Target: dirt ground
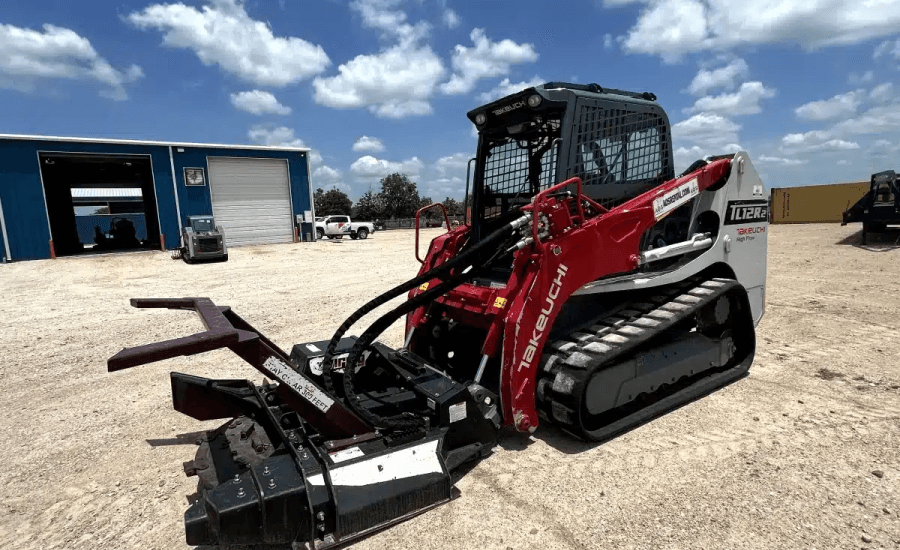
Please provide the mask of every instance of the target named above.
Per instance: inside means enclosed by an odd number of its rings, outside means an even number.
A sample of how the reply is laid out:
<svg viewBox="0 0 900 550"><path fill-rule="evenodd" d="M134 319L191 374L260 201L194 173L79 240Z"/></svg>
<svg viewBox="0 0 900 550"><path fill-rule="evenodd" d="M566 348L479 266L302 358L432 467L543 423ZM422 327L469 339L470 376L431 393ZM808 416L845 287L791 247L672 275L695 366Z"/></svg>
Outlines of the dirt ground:
<svg viewBox="0 0 900 550"><path fill-rule="evenodd" d="M530 437L508 432L495 453L461 479L459 499L357 544L355 548L727 548L752 549L900 548L900 251L897 232L866 248L858 246L858 227L810 225L770 227L766 313L758 328L758 352L749 377L603 445L582 444L545 425ZM181 463L194 457L194 445L171 445L176 436L220 424L198 422L172 411L168 372L174 370L203 376L262 380L257 372L226 351L168 361L113 374L107 374L105 360L121 348L201 331L197 316L183 312L130 309L129 297L209 296L219 305L229 305L286 350L298 342L327 339L345 317L369 298L415 274L412 231L378 232L368 240L237 248L225 264L187 265L158 252L0 264L0 380L2 384L0 503L0 549L184 549L182 515L197 482L183 476ZM382 339L399 346L403 332L398 323Z"/></svg>

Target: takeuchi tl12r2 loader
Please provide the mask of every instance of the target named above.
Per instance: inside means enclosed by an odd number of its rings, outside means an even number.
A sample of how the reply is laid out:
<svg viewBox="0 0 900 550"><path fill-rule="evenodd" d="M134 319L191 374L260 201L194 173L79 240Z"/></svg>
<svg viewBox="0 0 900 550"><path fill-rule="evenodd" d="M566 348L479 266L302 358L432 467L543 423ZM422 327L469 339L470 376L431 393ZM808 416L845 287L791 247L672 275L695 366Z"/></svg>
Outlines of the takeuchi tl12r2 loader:
<svg viewBox="0 0 900 550"><path fill-rule="evenodd" d="M446 502L455 496L451 475L459 467L489 454L505 425L527 434L545 422L583 440L605 440L746 375L755 354L755 327L764 311L768 215L765 189L745 152L696 162L683 175L675 177L669 120L653 94L604 89L597 85L545 83L468 112L480 135L473 176L471 221L432 240L418 276L378 296L351 315L329 340L295 345L288 355L230 309L204 298L132 299L133 306L195 310L209 330L194 335L123 350L107 361L110 372L177 356L227 347L267 377L260 386L245 380L215 380L171 372L174 409L199 420L230 419L200 438L196 458L184 464L186 474L199 476L199 489L184 517L189 545L291 543L297 548L321 548L353 540ZM356 321L382 304L405 294L407 299L355 337L345 336ZM381 332L406 315L405 345L396 350L376 341Z"/></svg>

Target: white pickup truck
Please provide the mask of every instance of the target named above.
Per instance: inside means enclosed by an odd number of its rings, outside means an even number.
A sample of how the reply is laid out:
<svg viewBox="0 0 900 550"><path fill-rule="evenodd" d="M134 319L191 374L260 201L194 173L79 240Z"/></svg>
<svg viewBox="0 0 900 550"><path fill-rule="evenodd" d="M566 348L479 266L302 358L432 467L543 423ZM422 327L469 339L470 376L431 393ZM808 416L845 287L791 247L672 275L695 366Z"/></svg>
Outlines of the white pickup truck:
<svg viewBox="0 0 900 550"><path fill-rule="evenodd" d="M315 220L317 239L322 239L327 236L330 239L340 239L347 234L352 239L365 239L376 230L371 222L352 222L348 216L340 215L330 215L332 216L316 217Z"/></svg>

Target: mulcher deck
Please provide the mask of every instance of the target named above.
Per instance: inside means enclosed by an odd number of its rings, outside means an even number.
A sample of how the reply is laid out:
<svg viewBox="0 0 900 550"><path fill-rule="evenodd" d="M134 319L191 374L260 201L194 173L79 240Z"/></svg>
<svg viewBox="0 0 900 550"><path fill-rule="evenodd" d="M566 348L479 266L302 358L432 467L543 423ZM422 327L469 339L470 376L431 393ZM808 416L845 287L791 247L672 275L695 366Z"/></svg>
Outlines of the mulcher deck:
<svg viewBox="0 0 900 550"><path fill-rule="evenodd" d="M584 404L587 387L592 377L629 359L637 351L646 349L651 341L729 293L744 292L741 286L731 279L695 277L660 290L659 294L643 301L635 302L595 320L587 330L575 332L550 344L541 361L541 370L537 390L537 398L541 415L580 439L605 440L639 425L661 414L736 380L747 372L753 358L754 346L744 346L735 358L721 365L708 361L688 361L653 373L647 378L650 391L614 408L596 415L591 415ZM635 371L641 367L639 359ZM606 391L619 391L612 387Z"/></svg>

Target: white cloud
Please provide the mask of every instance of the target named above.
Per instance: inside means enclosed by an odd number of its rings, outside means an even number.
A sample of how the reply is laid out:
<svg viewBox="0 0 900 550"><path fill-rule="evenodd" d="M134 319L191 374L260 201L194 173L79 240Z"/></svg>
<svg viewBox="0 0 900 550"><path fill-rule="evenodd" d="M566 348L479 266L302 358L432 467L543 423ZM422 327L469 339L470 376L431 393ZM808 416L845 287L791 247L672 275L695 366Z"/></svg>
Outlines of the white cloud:
<svg viewBox="0 0 900 550"><path fill-rule="evenodd" d="M848 82L852 85L857 85L864 84L868 83L872 81L874 77L873 71L870 70L861 75L855 73L851 73L848 77Z"/></svg>
<svg viewBox="0 0 900 550"><path fill-rule="evenodd" d="M342 175L341 171L332 168L328 166L319 166L313 170L313 177L316 182L332 183L336 183L342 180Z"/></svg>
<svg viewBox="0 0 900 550"><path fill-rule="evenodd" d="M629 31L622 43L624 51L632 53L658 53L668 62L676 62L686 53L703 49L702 45L709 33L707 26L707 9L704 3L694 0L662 0L652 3L642 11L635 26Z"/></svg>
<svg viewBox="0 0 900 550"><path fill-rule="evenodd" d="M623 42L624 50L635 53L660 54L666 62L674 62L686 53L724 49L742 45L785 43L799 44L808 50L834 45L857 44L876 37L895 34L900 23L900 12L894 0L873 0L862 2L854 0L785 0L775 3L770 0L640 0L644 5L636 23L628 32Z"/></svg>
<svg viewBox="0 0 900 550"><path fill-rule="evenodd" d="M472 155L467 153L455 153L455 154L438 159L435 163L435 167L441 175L445 175L449 172L463 172L467 169L468 163Z"/></svg>
<svg viewBox="0 0 900 550"><path fill-rule="evenodd" d="M308 147L303 140L295 137L295 131L291 128L282 126L272 128L258 125L251 128L248 132L248 136L250 140L258 144L272 146L305 148ZM314 149L309 152L310 164L317 165L323 161L321 154Z"/></svg>
<svg viewBox="0 0 900 550"><path fill-rule="evenodd" d="M728 65L713 70L701 69L694 78L688 88L688 92L694 95L702 95L715 88L724 88L727 90L733 90L739 78L746 78L749 73L749 67L743 59L739 58L732 60Z"/></svg>
<svg viewBox="0 0 900 550"><path fill-rule="evenodd" d="M358 0L350 3L350 7L361 15L364 27L380 30L384 39L391 40L398 40L403 46L409 46L428 35L430 27L425 21L413 25L408 22L406 13L395 8L401 4L403 0Z"/></svg>
<svg viewBox="0 0 900 550"><path fill-rule="evenodd" d="M127 100L125 85L131 83L144 76L141 68L135 64L124 70L113 68L92 46L89 40L68 29L48 24L43 25L43 32L4 24L0 24L0 80L0 87L29 92L35 89L38 81L50 79L92 80L109 87L101 90L100 95L113 100Z"/></svg>
<svg viewBox="0 0 900 550"><path fill-rule="evenodd" d="M465 180L459 177L444 177L426 181L422 186L420 195L430 197L436 202L440 202L446 197L454 198L458 200L462 200L465 194Z"/></svg>
<svg viewBox="0 0 900 550"><path fill-rule="evenodd" d="M729 115L747 115L761 113L760 100L775 97L775 90L765 87L761 82L756 81L743 83L736 93L727 93L716 96L708 96L698 99L692 108L688 109L688 113L721 113Z"/></svg>
<svg viewBox="0 0 900 550"><path fill-rule="evenodd" d="M376 116L396 119L412 116L429 114L433 111L429 100L435 93L438 83L444 77L445 68L440 58L426 45L420 45L419 41L428 34L429 27L425 22L414 25L409 24L405 13L395 8L401 0L359 0L350 4L362 17L364 26L382 31L382 38L398 42L376 54L361 54L338 67L339 75L317 78L313 81L315 102L334 108L345 109L366 107Z"/></svg>
<svg viewBox="0 0 900 550"><path fill-rule="evenodd" d="M231 94L231 101L235 108L255 115L270 114L287 115L291 113L291 108L280 104L273 94L263 91L255 90Z"/></svg>
<svg viewBox="0 0 900 550"><path fill-rule="evenodd" d="M141 29L156 29L163 32L163 46L193 50L204 65L215 65L245 81L264 86L285 86L321 73L331 62L322 47L296 37L276 37L267 23L252 19L245 10L241 0L211 0L211 5L203 6L201 10L182 4L152 4L142 11L132 13L126 17L127 21Z"/></svg>
<svg viewBox="0 0 900 550"><path fill-rule="evenodd" d="M893 104L878 106L874 107L854 118L837 123L831 131L838 136L846 134L877 134L895 131L900 131L900 104L894 102Z"/></svg>
<svg viewBox="0 0 900 550"><path fill-rule="evenodd" d="M846 165L851 164L849 161L841 159L843 160L837 160L837 165Z"/></svg>
<svg viewBox="0 0 900 550"><path fill-rule="evenodd" d="M469 93L480 79L505 75L509 73L512 65L517 64L536 61L538 56L533 45L528 43L518 44L508 38L495 43L487 38L483 29L476 28L469 34L474 46L468 47L457 45L452 58L452 65L454 72L450 80L441 86L442 91L447 94Z"/></svg>
<svg viewBox="0 0 900 550"><path fill-rule="evenodd" d="M862 89L835 96L827 100L814 101L803 105L795 109L796 114L800 119L819 121L846 118L855 114L865 94Z"/></svg>
<svg viewBox="0 0 900 550"><path fill-rule="evenodd" d="M825 131L812 131L804 133L797 133L785 135L782 139L782 150L798 153L818 152L829 151L845 151L859 149L860 147L858 143L836 138L832 138L830 133Z"/></svg>
<svg viewBox="0 0 900 550"><path fill-rule="evenodd" d="M379 178L384 177L393 173L402 173L412 177L419 175L424 168L424 164L416 157L400 162L395 162L378 159L370 155L366 155L353 162L350 168L351 173L362 178Z"/></svg>
<svg viewBox="0 0 900 550"><path fill-rule="evenodd" d="M460 23L460 19L457 13L453 10L448 8L444 12L443 17L443 21L445 25L449 28L456 28Z"/></svg>
<svg viewBox="0 0 900 550"><path fill-rule="evenodd" d="M786 166L794 166L806 164L809 162L807 159L792 159L786 158L761 155L754 160L763 163L780 164Z"/></svg>
<svg viewBox="0 0 900 550"><path fill-rule="evenodd" d="M546 81L538 76L536 76L529 80L516 83L511 83L509 78L505 78L493 89L478 96L479 101L487 103L508 95L516 93L528 88L542 84Z"/></svg>
<svg viewBox="0 0 900 550"><path fill-rule="evenodd" d="M895 41L887 40L881 43L873 52L873 58L876 59L885 54L889 54L896 59L900 59L900 38Z"/></svg>
<svg viewBox="0 0 900 550"><path fill-rule="evenodd" d="M409 48L399 45L377 54L360 55L337 68L340 74L332 77L316 78L313 83L315 101L326 106L345 109L365 107L378 116L386 118L402 118L408 116L429 114L433 111L429 101L445 71L442 62L429 47Z"/></svg>
<svg viewBox="0 0 900 550"><path fill-rule="evenodd" d="M613 37L611 34L608 33L603 36L604 42L604 49L608 51L613 49L614 46Z"/></svg>
<svg viewBox="0 0 900 550"><path fill-rule="evenodd" d="M892 83L884 83L872 89L869 94L869 98L877 102L885 103L890 101L894 98L893 85Z"/></svg>
<svg viewBox="0 0 900 550"><path fill-rule="evenodd" d="M363 152L382 152L385 148L382 141L378 138L366 136L363 136L356 140L352 147L352 151Z"/></svg>
<svg viewBox="0 0 900 550"><path fill-rule="evenodd" d="M718 114L712 113L699 113L672 126L673 141L680 144L683 139L709 150L716 150L729 144L738 143L738 137L737 133L741 126Z"/></svg>
<svg viewBox="0 0 900 550"><path fill-rule="evenodd" d="M879 139L872 144L867 152L871 155L878 156L888 154L894 154L900 151L900 141L897 143L893 143L889 140Z"/></svg>
<svg viewBox="0 0 900 550"><path fill-rule="evenodd" d="M294 129L282 126L274 128L269 128L261 126L254 126L248 131L248 135L251 140L262 145L294 147L306 147L305 143L300 139L295 137Z"/></svg>

